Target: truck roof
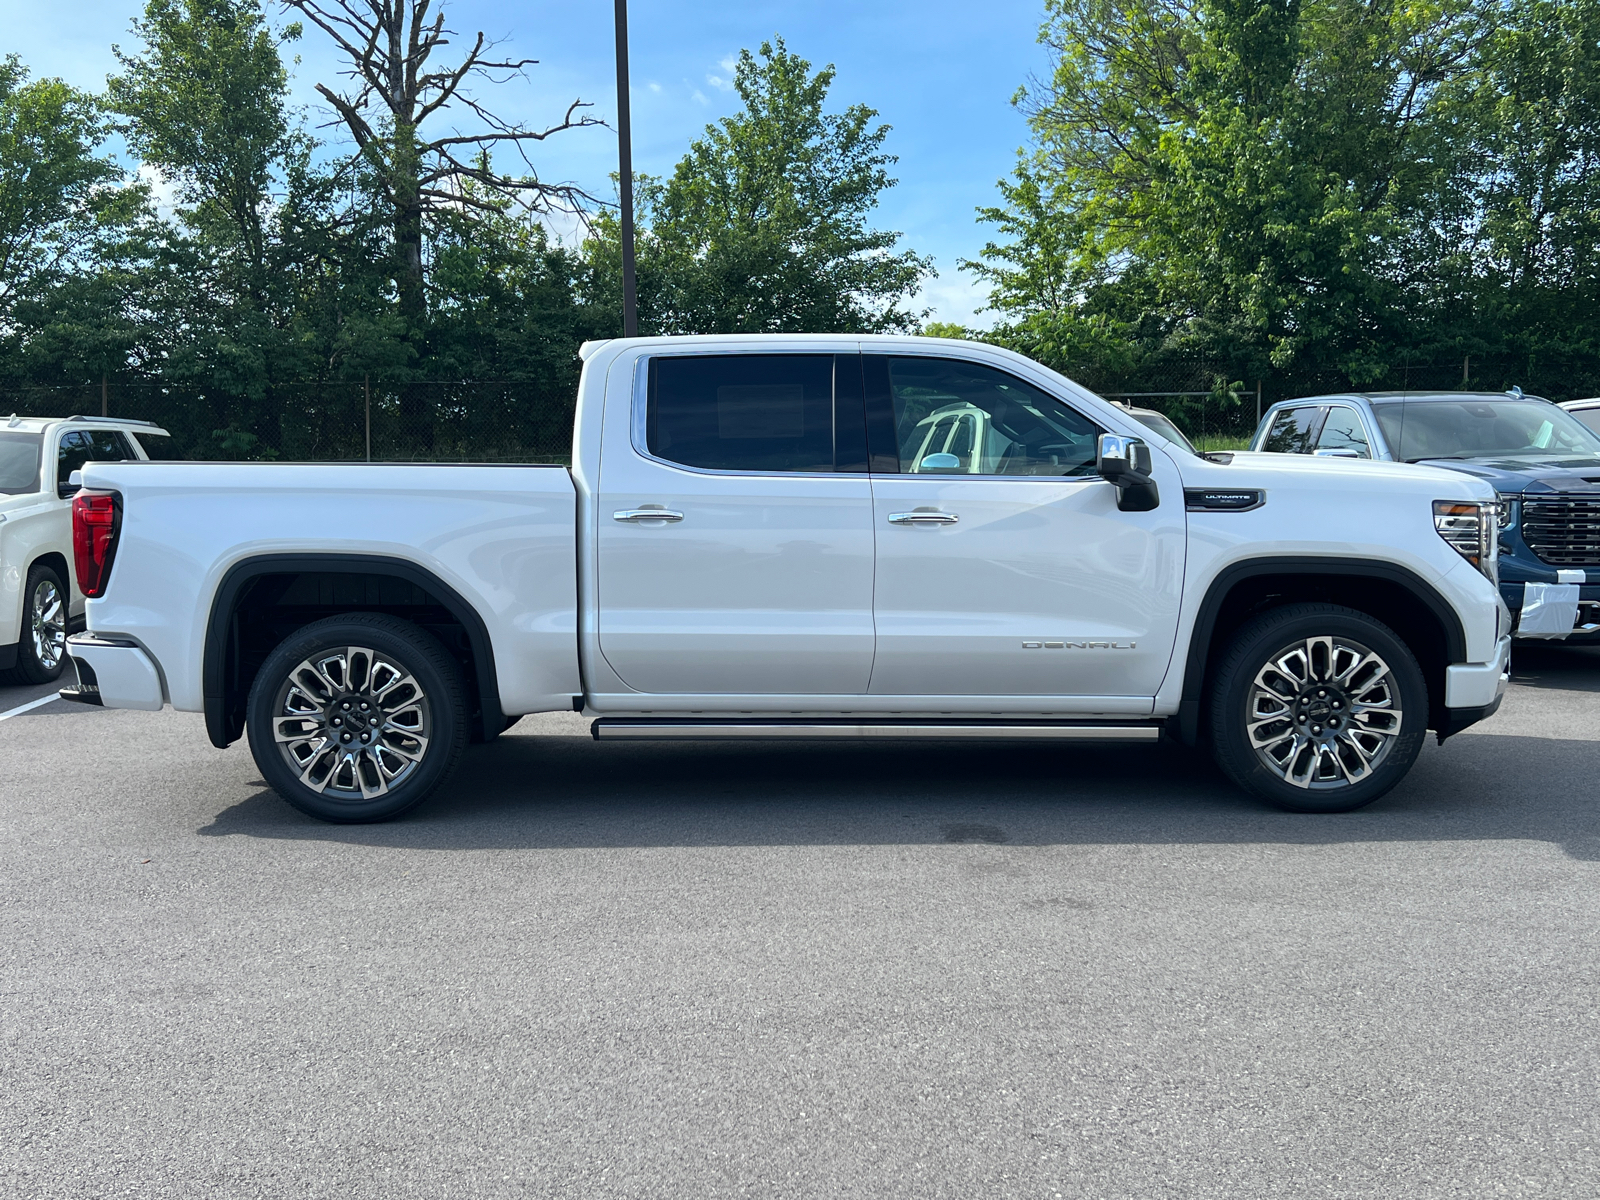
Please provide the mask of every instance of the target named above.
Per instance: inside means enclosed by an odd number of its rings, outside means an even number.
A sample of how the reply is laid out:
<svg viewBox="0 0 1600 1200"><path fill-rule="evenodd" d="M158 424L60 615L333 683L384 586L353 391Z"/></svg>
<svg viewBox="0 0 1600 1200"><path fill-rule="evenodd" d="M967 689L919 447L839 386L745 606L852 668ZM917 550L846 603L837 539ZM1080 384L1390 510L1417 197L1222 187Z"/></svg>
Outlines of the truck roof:
<svg viewBox="0 0 1600 1200"><path fill-rule="evenodd" d="M1445 391L1394 391L1354 391L1296 398L1282 403L1306 403L1358 399L1377 404L1398 402L1413 403L1452 402L1500 402L1535 401L1549 403L1542 397L1515 392Z"/></svg>
<svg viewBox="0 0 1600 1200"><path fill-rule="evenodd" d="M138 419L74 415L66 417L26 417L13 413L9 418L0 420L0 430L24 430L30 432L41 432L53 425L72 424L118 429L164 437L171 436L169 432L152 422Z"/></svg>

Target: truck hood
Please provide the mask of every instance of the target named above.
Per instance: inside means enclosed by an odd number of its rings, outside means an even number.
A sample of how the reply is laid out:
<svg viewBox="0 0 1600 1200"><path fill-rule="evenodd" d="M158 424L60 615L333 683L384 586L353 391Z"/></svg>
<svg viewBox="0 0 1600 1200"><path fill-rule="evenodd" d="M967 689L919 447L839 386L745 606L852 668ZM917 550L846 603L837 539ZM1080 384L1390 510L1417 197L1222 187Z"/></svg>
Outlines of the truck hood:
<svg viewBox="0 0 1600 1200"><path fill-rule="evenodd" d="M1226 464L1189 456L1173 456L1179 463L1186 485L1227 488L1301 487L1320 491L1356 489L1411 493L1428 492L1438 499L1492 499L1482 484L1458 471L1441 471L1437 466L1252 451L1229 452ZM1594 473L1600 477L1600 463Z"/></svg>
<svg viewBox="0 0 1600 1200"><path fill-rule="evenodd" d="M1487 481L1500 493L1591 491L1600 490L1600 456L1560 454L1520 453L1468 459L1444 459L1426 460L1420 464L1463 473Z"/></svg>

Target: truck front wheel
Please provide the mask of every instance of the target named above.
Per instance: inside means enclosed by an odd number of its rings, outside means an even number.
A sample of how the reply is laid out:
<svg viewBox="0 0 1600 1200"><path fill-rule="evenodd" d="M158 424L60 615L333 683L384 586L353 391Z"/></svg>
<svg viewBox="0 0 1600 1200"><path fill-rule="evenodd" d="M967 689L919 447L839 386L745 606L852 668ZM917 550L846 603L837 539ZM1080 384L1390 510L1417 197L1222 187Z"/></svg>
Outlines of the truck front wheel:
<svg viewBox="0 0 1600 1200"><path fill-rule="evenodd" d="M1389 627L1362 612L1331 604L1301 603L1270 611L1246 625L1235 637L1215 676L1208 717L1217 764L1241 787L1289 811L1312 813L1346 812L1363 807L1390 791L1413 765L1425 736L1428 711L1427 686L1415 658Z"/></svg>
<svg viewBox="0 0 1600 1200"><path fill-rule="evenodd" d="M466 745L468 728L464 689L459 669L436 638L407 622L380 614L355 614L318 621L297 631L271 652L257 675L249 696L246 725L253 757L265 780L291 805L313 817L338 824L388 820L422 801L446 779Z"/></svg>

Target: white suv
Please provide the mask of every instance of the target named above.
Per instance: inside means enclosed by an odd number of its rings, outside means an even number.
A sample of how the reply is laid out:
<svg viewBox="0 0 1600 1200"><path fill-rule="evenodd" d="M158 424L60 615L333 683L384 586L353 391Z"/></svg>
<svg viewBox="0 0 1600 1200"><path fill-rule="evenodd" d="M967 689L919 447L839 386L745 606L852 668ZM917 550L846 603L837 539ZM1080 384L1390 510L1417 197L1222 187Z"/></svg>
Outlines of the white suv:
<svg viewBox="0 0 1600 1200"><path fill-rule="evenodd" d="M93 417L33 418L0 418L0 677L33 684L52 682L63 672L67 628L81 618L85 599L78 588L72 541L71 498L78 489L72 477L88 462L140 461L164 455L152 455L150 438L167 438L167 432L143 421Z"/></svg>

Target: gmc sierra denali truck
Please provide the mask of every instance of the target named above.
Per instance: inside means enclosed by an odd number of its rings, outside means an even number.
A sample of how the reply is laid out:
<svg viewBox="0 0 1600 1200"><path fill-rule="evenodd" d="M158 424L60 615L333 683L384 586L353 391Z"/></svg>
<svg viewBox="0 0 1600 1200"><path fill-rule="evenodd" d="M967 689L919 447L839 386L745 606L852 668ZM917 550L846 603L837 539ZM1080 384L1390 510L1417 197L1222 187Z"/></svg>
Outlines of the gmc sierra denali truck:
<svg viewBox="0 0 1600 1200"><path fill-rule="evenodd" d="M111 707L200 711L216 747L246 736L264 778L294 807L331 822L392 818L438 788L471 740L491 740L523 713L580 709L598 739L979 738L1204 743L1241 787L1292 811L1348 811L1384 795L1411 767L1428 729L1443 738L1495 712L1508 678L1509 616L1496 587L1495 493L1486 482L1433 468L1263 454L1198 455L1058 374L1018 355L980 344L913 337L754 335L606 341L585 346L571 465L96 463L85 466L73 532L89 628L67 642L80 681L66 696Z"/></svg>

